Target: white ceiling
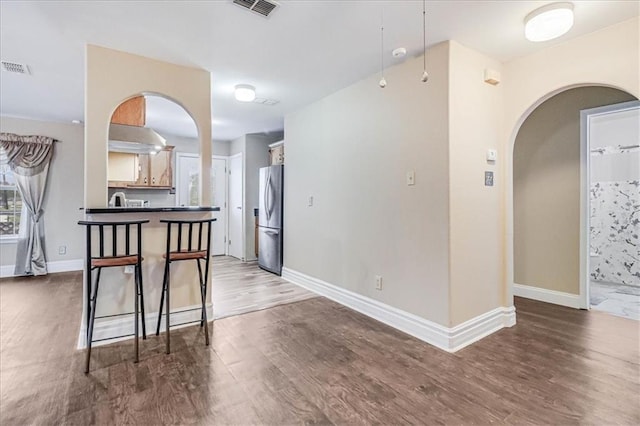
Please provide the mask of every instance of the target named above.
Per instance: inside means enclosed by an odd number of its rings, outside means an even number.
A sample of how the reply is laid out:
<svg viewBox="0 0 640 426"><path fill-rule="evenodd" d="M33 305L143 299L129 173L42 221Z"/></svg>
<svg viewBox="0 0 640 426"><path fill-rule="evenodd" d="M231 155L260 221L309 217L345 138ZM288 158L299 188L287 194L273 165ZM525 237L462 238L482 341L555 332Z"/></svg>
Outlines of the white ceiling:
<svg viewBox="0 0 640 426"><path fill-rule="evenodd" d="M284 115L378 71L380 62L380 17L383 9L385 26L385 62L390 65L397 62L389 53L396 47L406 47L410 56L420 55L422 47L422 1L306 1L280 0L280 6L268 19L252 14L226 0L205 1L0 1L0 54L2 60L29 64L31 76L2 72L0 76L0 114L58 121L82 120L84 105L84 44L90 43L189 66L204 68L212 74L212 118L214 139L229 140L248 133L282 131ZM567 35L551 42L533 43L524 39L523 19L531 10L551 2L544 1L427 1L427 43L432 44L451 39L505 61L640 15L640 1L575 1L575 25ZM195 127L171 108L151 102L149 125L161 131L195 137ZM240 83L255 85L259 97L280 100L276 106L240 103L233 99L233 86Z"/></svg>

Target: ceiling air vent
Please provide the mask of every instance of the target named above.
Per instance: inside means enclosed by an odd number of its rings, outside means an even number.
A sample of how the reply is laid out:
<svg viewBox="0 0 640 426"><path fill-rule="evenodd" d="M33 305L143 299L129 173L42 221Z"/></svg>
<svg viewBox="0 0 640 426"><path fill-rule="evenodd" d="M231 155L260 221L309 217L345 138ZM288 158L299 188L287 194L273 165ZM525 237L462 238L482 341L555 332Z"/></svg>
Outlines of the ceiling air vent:
<svg viewBox="0 0 640 426"><path fill-rule="evenodd" d="M270 0L233 0L233 3L251 11L267 18L271 12L277 7L278 7L278 3Z"/></svg>
<svg viewBox="0 0 640 426"><path fill-rule="evenodd" d="M21 74L25 74L29 75L30 71L27 65L25 64L16 63L7 61L1 61L2 69L4 71Z"/></svg>

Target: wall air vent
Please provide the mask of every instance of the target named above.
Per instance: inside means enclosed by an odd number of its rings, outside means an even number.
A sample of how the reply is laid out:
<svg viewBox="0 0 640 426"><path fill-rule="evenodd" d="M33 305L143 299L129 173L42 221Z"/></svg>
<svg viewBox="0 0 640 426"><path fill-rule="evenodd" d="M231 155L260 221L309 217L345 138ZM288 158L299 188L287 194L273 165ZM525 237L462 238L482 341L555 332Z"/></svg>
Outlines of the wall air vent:
<svg viewBox="0 0 640 426"><path fill-rule="evenodd" d="M272 11L278 7L278 3L271 0L233 0L233 3L260 15L266 17L268 17Z"/></svg>
<svg viewBox="0 0 640 426"><path fill-rule="evenodd" d="M30 71L27 65L13 62L5 61L1 61L2 69L3 71L21 74L25 74L29 75Z"/></svg>

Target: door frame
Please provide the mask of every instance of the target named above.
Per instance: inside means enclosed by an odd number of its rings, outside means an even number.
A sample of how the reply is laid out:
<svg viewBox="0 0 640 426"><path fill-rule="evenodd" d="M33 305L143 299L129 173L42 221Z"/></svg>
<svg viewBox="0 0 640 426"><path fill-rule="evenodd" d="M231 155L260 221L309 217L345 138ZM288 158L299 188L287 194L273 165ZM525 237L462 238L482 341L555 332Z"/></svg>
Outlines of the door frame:
<svg viewBox="0 0 640 426"><path fill-rule="evenodd" d="M591 157L590 152L590 124L592 118L599 116L640 108L640 101L635 100L616 104L582 110L580 114L580 229L580 308L590 310L590 197L590 189L591 185L590 178Z"/></svg>
<svg viewBox="0 0 640 426"><path fill-rule="evenodd" d="M241 171L240 175L241 183L241 205L242 209L241 220L241 255L240 260L245 261L245 237L246 239L245 230L246 225L245 202L245 185L244 172L245 166L244 161L244 157L242 152L236 154L228 156L228 173L231 174L231 169L230 165L232 159L240 157ZM230 180L227 175L227 181L228 185L227 196L231 195L230 194ZM228 226L230 228L230 220L227 220ZM228 246L227 242L227 253L229 253ZM230 232L227 232L228 237L229 236ZM231 207L229 204L229 211Z"/></svg>
<svg viewBox="0 0 640 426"><path fill-rule="evenodd" d="M212 155L212 166L213 164L213 160L224 160L225 168L225 181L224 185L225 189L224 209L224 216L225 224L224 228L225 236L225 241L224 248L225 246L224 255L227 256L228 254L228 247L227 240L229 233L228 209L229 197L229 181L227 172L229 163L229 157L227 156Z"/></svg>

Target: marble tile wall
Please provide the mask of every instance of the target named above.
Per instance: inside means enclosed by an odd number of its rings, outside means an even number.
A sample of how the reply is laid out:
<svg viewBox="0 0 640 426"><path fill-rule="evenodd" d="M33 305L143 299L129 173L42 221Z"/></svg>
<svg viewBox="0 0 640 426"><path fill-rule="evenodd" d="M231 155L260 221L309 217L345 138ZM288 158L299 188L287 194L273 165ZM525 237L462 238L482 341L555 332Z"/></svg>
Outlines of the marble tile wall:
<svg viewBox="0 0 640 426"><path fill-rule="evenodd" d="M591 251L590 264L590 271L592 279L640 287L640 180L630 181L596 182L591 184L590 193L590 226L590 246Z"/></svg>

